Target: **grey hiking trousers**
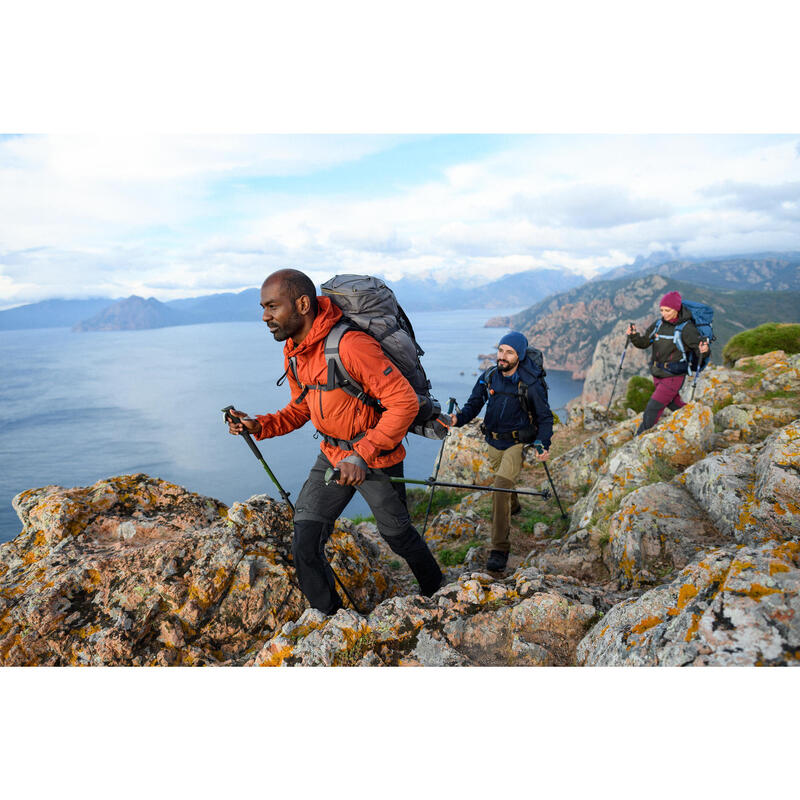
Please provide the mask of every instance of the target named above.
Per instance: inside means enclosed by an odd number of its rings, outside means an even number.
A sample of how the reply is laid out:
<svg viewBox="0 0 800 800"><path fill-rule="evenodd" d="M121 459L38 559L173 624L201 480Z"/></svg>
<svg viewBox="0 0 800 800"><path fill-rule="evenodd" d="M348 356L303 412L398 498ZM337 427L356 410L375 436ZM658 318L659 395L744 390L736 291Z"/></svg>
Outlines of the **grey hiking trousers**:
<svg viewBox="0 0 800 800"><path fill-rule="evenodd" d="M325 544L333 530L335 522L357 490L365 499L375 517L378 531L395 554L405 559L419 583L421 594L431 595L439 588L443 575L427 545L411 522L406 503L405 484L390 482L388 477L403 477L403 462L388 468L369 470L368 479L358 487L325 484L324 472L333 465L320 452L298 497L294 518L293 557L300 587L311 606L328 614L333 613L343 605L336 589L333 574L324 552ZM340 577L347 586L346 577Z"/></svg>

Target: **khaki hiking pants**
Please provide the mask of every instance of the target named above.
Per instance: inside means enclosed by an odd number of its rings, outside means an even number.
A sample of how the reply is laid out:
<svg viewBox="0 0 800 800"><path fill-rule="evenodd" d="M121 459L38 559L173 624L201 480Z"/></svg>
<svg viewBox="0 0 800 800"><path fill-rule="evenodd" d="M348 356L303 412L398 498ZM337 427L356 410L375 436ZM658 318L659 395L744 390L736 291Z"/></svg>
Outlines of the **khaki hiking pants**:
<svg viewBox="0 0 800 800"><path fill-rule="evenodd" d="M492 538L491 549L508 553L510 549L509 535L510 525L510 515L520 509L519 497L515 494L495 492L492 499ZM523 460L523 444L518 443L504 450L500 450L490 445L488 456L491 467L495 474L494 487L512 489L520 476Z"/></svg>

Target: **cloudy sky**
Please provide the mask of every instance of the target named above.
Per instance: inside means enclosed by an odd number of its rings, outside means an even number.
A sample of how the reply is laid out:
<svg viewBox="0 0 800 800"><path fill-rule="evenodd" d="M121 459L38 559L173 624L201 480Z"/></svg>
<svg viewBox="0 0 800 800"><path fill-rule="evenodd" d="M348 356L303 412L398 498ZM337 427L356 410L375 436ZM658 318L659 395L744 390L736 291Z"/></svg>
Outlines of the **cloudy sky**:
<svg viewBox="0 0 800 800"><path fill-rule="evenodd" d="M128 136L0 136L0 308L53 297L126 296L134 293L166 299L254 287L274 268L297 265L320 281L336 272L378 272L394 279L412 275L480 282L530 268L563 267L588 275L657 250L708 256L775 250L800 250L800 135L606 135L409 135Z"/></svg>

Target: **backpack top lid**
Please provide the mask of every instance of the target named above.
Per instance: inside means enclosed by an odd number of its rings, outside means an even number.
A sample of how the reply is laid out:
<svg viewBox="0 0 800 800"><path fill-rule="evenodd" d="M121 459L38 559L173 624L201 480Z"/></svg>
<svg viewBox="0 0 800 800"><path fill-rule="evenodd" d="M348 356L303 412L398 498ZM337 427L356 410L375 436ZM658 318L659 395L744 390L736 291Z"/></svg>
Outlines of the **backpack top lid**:
<svg viewBox="0 0 800 800"><path fill-rule="evenodd" d="M714 309L709 305L695 301L683 301L683 305L689 310L696 328L700 334L710 340L714 340L713 327L713 323Z"/></svg>
<svg viewBox="0 0 800 800"><path fill-rule="evenodd" d="M375 317L398 317L399 308L394 293L381 279L375 277L350 274L336 275L321 286L322 293L338 306L344 314L366 330L371 319Z"/></svg>
<svg viewBox="0 0 800 800"><path fill-rule="evenodd" d="M546 371L543 365L543 354L541 350L529 345L527 349L525 358L520 362L519 369L521 374L525 373L533 379L542 378L546 376Z"/></svg>

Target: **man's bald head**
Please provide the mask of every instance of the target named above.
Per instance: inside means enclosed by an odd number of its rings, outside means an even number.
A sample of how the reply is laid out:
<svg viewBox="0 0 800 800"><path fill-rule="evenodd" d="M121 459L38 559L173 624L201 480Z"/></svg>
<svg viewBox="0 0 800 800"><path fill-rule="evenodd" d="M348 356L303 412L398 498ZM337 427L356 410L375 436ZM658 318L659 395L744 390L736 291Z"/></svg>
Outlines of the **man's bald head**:
<svg viewBox="0 0 800 800"><path fill-rule="evenodd" d="M316 288L310 278L301 271L293 269L281 269L268 276L262 285L262 289L269 285L277 287L293 302L303 296L308 296L311 316L316 317L318 310Z"/></svg>

